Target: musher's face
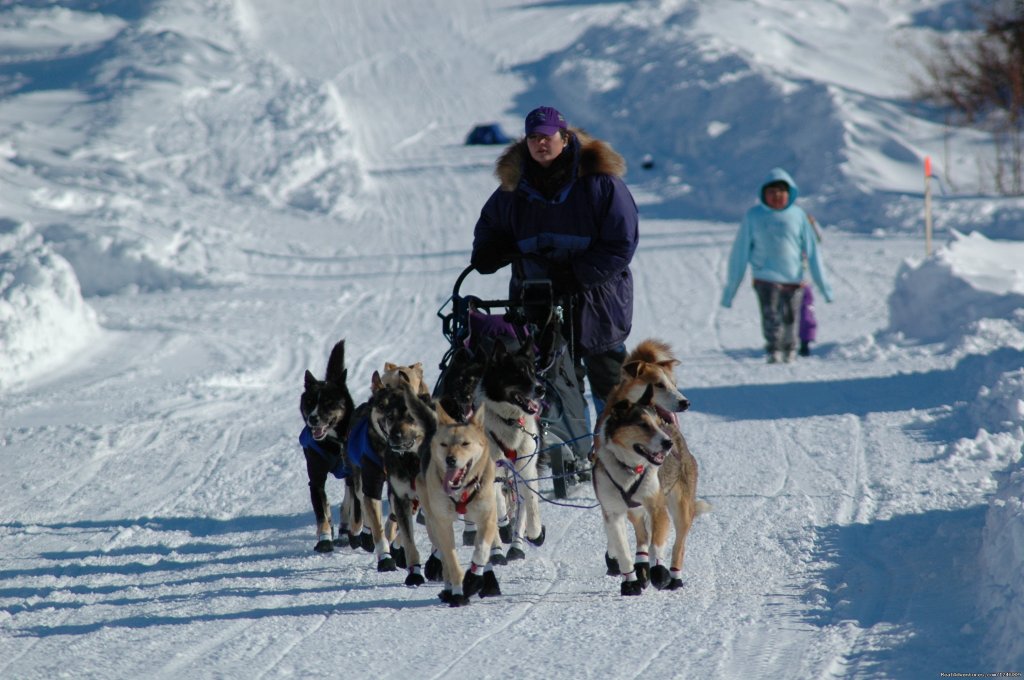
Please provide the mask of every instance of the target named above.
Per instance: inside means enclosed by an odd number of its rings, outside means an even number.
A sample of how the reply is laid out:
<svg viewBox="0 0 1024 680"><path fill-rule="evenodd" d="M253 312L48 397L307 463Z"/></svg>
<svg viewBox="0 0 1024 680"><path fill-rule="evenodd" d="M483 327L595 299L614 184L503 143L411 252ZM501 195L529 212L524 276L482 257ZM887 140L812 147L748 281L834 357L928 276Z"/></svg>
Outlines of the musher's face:
<svg viewBox="0 0 1024 680"><path fill-rule="evenodd" d="M764 192L764 198L767 206L774 210L783 210L787 205L789 201L789 190L787 187L775 186L768 186Z"/></svg>
<svg viewBox="0 0 1024 680"><path fill-rule="evenodd" d="M527 136L528 149L533 160L543 167L548 167L563 151L565 144L560 132L556 132L548 136L537 133L534 133Z"/></svg>

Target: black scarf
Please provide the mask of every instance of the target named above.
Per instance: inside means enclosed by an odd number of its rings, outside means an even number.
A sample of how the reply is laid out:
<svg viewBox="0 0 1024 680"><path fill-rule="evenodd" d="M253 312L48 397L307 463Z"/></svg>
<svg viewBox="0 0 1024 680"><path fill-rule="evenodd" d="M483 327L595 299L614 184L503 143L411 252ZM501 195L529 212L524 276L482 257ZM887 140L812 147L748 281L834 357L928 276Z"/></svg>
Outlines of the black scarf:
<svg viewBox="0 0 1024 680"><path fill-rule="evenodd" d="M546 168L538 164L528 153L525 171L527 182L547 200L551 200L570 182L574 156L571 139L565 146L561 154Z"/></svg>

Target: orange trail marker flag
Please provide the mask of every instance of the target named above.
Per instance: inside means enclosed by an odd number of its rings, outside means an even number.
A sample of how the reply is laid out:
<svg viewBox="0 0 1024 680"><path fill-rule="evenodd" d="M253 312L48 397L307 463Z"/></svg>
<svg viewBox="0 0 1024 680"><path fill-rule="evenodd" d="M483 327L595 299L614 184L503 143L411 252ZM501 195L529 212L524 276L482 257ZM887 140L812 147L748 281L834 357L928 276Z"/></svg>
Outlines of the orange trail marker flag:
<svg viewBox="0 0 1024 680"><path fill-rule="evenodd" d="M931 255L932 216L931 205L931 183L932 169L930 156L925 156L924 160L925 202L925 235L926 257Z"/></svg>

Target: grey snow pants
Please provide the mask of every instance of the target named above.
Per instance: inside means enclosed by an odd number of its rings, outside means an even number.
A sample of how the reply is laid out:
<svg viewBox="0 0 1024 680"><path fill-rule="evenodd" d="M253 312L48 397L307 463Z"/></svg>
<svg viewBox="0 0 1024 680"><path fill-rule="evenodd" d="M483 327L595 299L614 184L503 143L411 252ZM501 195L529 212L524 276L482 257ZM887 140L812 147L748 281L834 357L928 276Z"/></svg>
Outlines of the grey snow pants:
<svg viewBox="0 0 1024 680"><path fill-rule="evenodd" d="M797 345L797 336L803 289L801 284L787 284L758 280L754 280L754 286L760 306L761 320L766 352L770 354L777 351L785 353L792 352Z"/></svg>

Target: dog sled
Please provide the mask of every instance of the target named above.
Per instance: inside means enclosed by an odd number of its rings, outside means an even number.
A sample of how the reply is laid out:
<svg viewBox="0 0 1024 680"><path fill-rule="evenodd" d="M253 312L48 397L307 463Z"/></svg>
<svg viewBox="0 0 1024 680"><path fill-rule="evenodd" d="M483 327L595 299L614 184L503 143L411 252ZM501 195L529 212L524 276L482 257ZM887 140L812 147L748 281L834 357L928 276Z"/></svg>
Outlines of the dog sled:
<svg viewBox="0 0 1024 680"><path fill-rule="evenodd" d="M554 495L560 499L567 497L570 487L589 477L590 467L588 456L592 446L592 437L585 399L573 367L572 344L563 334L563 326L573 316L573 299L561 299L554 294L550 280L525 280L520 299L484 299L462 293L461 288L467 276L477 270L470 264L457 278L451 296L438 312L449 347L440 364L440 374L433 393L435 399L451 392L450 385L459 363L466 360L486 363L496 342L502 342L508 351L517 351L526 342L533 342L536 352L536 372L543 394L539 416L541 435L537 453L541 462L550 468Z"/></svg>

